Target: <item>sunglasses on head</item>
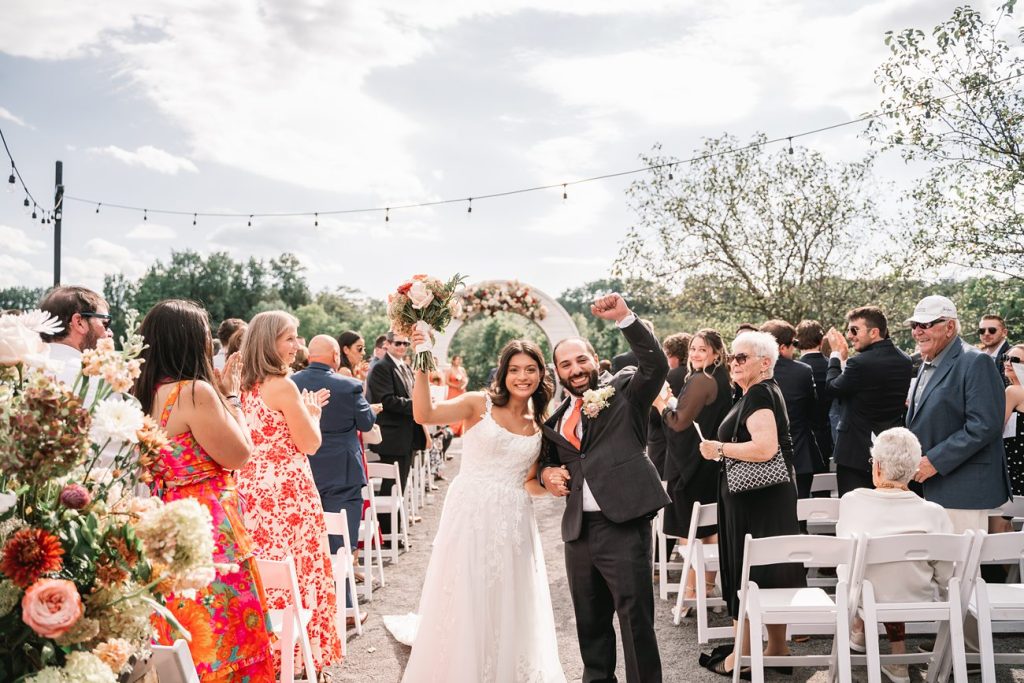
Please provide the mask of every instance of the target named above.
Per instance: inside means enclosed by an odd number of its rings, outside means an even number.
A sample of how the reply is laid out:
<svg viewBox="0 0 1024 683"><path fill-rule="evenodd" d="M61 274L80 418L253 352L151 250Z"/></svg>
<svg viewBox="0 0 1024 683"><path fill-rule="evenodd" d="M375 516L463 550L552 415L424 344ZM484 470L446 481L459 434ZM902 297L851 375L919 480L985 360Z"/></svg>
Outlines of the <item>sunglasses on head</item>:
<svg viewBox="0 0 1024 683"><path fill-rule="evenodd" d="M978 329L978 335L986 335L984 334L992 335L996 334L1000 329L996 327L983 327Z"/></svg>
<svg viewBox="0 0 1024 683"><path fill-rule="evenodd" d="M112 322L112 316L108 314L86 311L88 312L81 312L80 316L84 318L94 318L100 320L102 325L105 329L109 329Z"/></svg>
<svg viewBox="0 0 1024 683"><path fill-rule="evenodd" d="M930 322L920 322L912 321L908 324L912 330L921 329L929 329L935 325L943 322L947 322L945 318L939 318Z"/></svg>
<svg viewBox="0 0 1024 683"><path fill-rule="evenodd" d="M742 365L746 363L750 356L745 353L736 353L738 354L728 355L727 358L727 362L731 364L734 362L739 365Z"/></svg>
<svg viewBox="0 0 1024 683"><path fill-rule="evenodd" d="M404 346L408 346L412 343L409 341L396 341L391 341L391 345L396 346L402 347Z"/></svg>

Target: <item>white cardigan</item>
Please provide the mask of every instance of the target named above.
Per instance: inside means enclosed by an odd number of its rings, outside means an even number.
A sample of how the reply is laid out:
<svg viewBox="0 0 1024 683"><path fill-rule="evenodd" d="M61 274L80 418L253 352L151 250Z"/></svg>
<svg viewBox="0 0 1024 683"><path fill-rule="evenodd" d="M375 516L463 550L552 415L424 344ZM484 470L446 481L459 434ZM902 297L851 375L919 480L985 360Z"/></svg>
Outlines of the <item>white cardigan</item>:
<svg viewBox="0 0 1024 683"><path fill-rule="evenodd" d="M935 503L927 501L912 492L895 489L874 489L860 488L847 493L841 498L839 518L836 529L836 537L849 537L855 534L881 536L909 533L954 533L953 526L944 508ZM953 572L952 563L915 561L882 564L869 567L864 578L871 581L878 602L920 602L933 600L934 588L945 588ZM849 570L845 566L838 569L839 578L848 580Z"/></svg>

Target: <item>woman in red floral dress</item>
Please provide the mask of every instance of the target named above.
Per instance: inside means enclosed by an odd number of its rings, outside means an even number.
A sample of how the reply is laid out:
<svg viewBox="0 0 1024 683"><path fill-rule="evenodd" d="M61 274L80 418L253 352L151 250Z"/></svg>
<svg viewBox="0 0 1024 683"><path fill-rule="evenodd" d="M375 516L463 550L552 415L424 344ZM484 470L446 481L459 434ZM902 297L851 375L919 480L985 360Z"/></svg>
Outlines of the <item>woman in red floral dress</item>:
<svg viewBox="0 0 1024 683"><path fill-rule="evenodd" d="M314 394L302 392L288 378L288 367L294 360L299 344L296 318L282 311L271 311L257 314L250 323L242 347L242 404L251 432L254 452L238 476L240 490L247 500L245 522L260 557L279 560L291 555L294 559L304 606L314 612L308 628L317 672L341 660L340 640L336 622L336 595L321 501L306 456L316 452L321 442L319 423L320 413L330 394L325 390ZM282 608L287 594L271 589L267 591L269 608Z"/></svg>

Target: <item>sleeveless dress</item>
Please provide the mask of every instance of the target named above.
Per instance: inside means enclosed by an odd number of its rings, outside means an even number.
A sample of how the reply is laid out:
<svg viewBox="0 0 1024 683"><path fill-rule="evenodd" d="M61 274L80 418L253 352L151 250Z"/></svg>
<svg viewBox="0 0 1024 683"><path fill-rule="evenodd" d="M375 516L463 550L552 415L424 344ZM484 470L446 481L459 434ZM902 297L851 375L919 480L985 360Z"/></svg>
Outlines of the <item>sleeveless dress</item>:
<svg viewBox="0 0 1024 683"><path fill-rule="evenodd" d="M481 421L465 432L461 470L450 484L421 593L418 616L383 617L387 627L398 640L413 647L403 678L405 683L566 683L559 660L548 581L532 501L524 486L527 471L538 459L542 435L516 435L499 426L492 417L490 397Z"/></svg>
<svg viewBox="0 0 1024 683"><path fill-rule="evenodd" d="M276 675L270 645L271 639L262 586L253 558L251 542L243 522L243 508L232 473L213 460L188 430L171 438L153 468L152 494L166 502L187 498L195 499L209 510L213 521L216 563L232 563L240 566L237 572L218 573L209 586L199 591L194 599L172 596L167 597L167 607L193 636L189 648L201 680L205 682L236 681L240 683L274 682ZM156 643L171 646L178 634L161 616L153 615L152 620L157 632ZM160 427L165 427L182 388L188 382L178 382L169 395L160 415Z"/></svg>
<svg viewBox="0 0 1024 683"><path fill-rule="evenodd" d="M1011 492L1014 497L1024 496L1024 411L1015 410L1017 429L1015 436L1004 438L1004 443L1007 467L1011 484Z"/></svg>
<svg viewBox="0 0 1024 683"><path fill-rule="evenodd" d="M259 384L241 396L254 446L252 455L238 475L239 489L248 501L244 523L252 537L259 557L280 560L290 555L294 558L299 586L305 607L314 611L308 628L315 668L319 671L341 660L341 643L336 622L337 612L336 594L321 500L314 481L307 456L299 451L293 441L283 414L265 405ZM285 606L287 595L285 590L268 589L268 608L279 609Z"/></svg>

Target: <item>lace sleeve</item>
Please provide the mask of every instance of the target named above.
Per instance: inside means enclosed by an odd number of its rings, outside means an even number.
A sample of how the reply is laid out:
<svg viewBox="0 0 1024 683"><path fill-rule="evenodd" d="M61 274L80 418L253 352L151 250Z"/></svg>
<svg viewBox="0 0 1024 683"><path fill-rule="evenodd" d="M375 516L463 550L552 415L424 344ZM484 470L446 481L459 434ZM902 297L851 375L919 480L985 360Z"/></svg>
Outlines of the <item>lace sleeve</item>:
<svg viewBox="0 0 1024 683"><path fill-rule="evenodd" d="M684 385L675 410L666 410L663 414L663 423L674 431L679 432L689 429L703 408L714 401L717 396L717 385L714 379L698 372L686 380Z"/></svg>

